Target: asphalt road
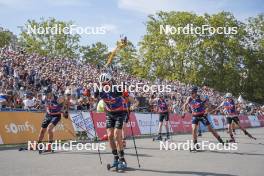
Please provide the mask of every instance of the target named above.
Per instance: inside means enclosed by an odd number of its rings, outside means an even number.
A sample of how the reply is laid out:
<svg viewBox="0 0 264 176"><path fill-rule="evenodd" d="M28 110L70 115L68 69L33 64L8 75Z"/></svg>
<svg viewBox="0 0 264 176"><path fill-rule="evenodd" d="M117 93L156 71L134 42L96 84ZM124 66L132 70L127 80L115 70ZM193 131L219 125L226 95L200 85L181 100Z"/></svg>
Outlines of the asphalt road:
<svg viewBox="0 0 264 176"><path fill-rule="evenodd" d="M40 155L34 151L19 151L16 149L4 149L0 150L0 176L28 176L32 175L36 176L78 176L89 175L93 176L126 175L140 176L147 175L155 176L168 175L179 175L218 176L262 176L264 167L264 128L248 129L254 136L258 138L256 141L249 138L238 131L236 136L238 144L237 145L238 149L234 151L211 151L207 148L205 151L193 153L193 152L181 150L160 150L160 143L156 141L154 143L151 138L136 139L136 143L138 147L139 156L141 168L138 168L135 152L132 140L128 140L127 144L126 155L126 159L128 163L128 169L122 173L118 173L114 171L107 171L106 164L112 162L112 155L109 149L101 152L103 164L100 164L97 151L58 151L54 153L47 153ZM190 134L184 135L174 135L171 142L176 143L185 142L191 138ZM210 133L204 133L202 137L198 141L207 140L217 143ZM222 131L218 133L226 139L229 135Z"/></svg>

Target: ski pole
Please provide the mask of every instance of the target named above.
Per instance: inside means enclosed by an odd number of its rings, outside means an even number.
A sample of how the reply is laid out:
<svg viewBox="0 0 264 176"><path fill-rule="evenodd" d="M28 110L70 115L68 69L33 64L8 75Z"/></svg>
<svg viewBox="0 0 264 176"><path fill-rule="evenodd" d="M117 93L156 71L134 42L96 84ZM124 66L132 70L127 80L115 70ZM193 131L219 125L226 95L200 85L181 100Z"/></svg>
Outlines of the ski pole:
<svg viewBox="0 0 264 176"><path fill-rule="evenodd" d="M138 165L139 169L141 166L140 165L138 153L136 144L133 130L130 118L128 118L130 125L130 129L131 129L133 144L134 142L134 147L136 154ZM130 116L130 114L129 110L127 110L128 116Z"/></svg>

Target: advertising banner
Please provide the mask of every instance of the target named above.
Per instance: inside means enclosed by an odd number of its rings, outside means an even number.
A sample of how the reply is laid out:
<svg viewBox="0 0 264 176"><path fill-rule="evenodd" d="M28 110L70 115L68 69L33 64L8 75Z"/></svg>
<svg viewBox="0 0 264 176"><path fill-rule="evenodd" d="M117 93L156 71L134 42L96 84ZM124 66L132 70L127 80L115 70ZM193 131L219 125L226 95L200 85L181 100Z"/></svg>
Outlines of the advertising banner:
<svg viewBox="0 0 264 176"><path fill-rule="evenodd" d="M248 116L249 122L250 120L251 127L259 127L260 126L260 122L258 118L255 116Z"/></svg>
<svg viewBox="0 0 264 176"><path fill-rule="evenodd" d="M155 134L157 133L157 129L159 121L159 114L155 114L149 113L150 114L144 113L135 113L136 118L138 126L139 126L140 133L143 134Z"/></svg>
<svg viewBox="0 0 264 176"><path fill-rule="evenodd" d="M44 113L26 112L0 112L0 118L1 116L0 125L0 135L2 139L2 143L7 144L27 143L29 141L33 141L38 139L39 132L41 128L41 124L45 114ZM63 140L74 139L75 137L74 133L74 129L71 122L69 120L62 118L61 120L54 129L54 140L58 139ZM46 134L44 139L45 141L47 140L47 136Z"/></svg>

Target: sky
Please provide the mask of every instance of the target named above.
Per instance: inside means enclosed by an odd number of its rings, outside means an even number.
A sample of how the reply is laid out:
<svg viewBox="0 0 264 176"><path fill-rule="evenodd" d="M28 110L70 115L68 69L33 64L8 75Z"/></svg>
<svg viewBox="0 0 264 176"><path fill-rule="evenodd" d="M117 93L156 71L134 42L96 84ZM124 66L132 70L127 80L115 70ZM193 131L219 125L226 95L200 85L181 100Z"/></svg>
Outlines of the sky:
<svg viewBox="0 0 264 176"><path fill-rule="evenodd" d="M144 24L147 20L147 16L161 10L166 11L187 11L194 12L201 15L205 13L213 14L222 11L230 11L240 20L244 21L248 18L264 12L264 4L263 0L0 0L0 26L8 29L17 35L21 32L18 26L23 26L29 18L39 21L41 17L48 18L53 17L59 20L68 21L73 21L75 25L83 27L97 27L104 26L107 30L106 34L102 35L81 35L81 45L86 45L100 41L107 44L110 49L114 47L121 34L126 35L136 46L146 32L146 28Z"/></svg>

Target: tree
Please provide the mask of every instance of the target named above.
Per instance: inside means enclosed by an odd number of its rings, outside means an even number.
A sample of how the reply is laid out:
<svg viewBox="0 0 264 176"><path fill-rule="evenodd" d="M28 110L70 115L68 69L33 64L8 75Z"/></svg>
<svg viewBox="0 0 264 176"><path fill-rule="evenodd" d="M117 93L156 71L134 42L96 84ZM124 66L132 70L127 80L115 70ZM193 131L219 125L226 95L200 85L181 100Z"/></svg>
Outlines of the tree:
<svg viewBox="0 0 264 176"><path fill-rule="evenodd" d="M50 57L58 56L72 58L78 57L79 42L80 36L77 34L73 34L64 32L63 29L69 28L74 23L70 22L66 22L57 20L54 18L50 18L46 20L44 18L40 18L42 19L38 22L34 20L28 20L25 25L25 27L21 29L20 41L25 50L31 53L37 53L44 56L52 56Z"/></svg>
<svg viewBox="0 0 264 176"><path fill-rule="evenodd" d="M85 61L95 65L103 66L106 63L108 54L108 49L107 45L104 44L100 42L96 42L98 43L93 44L90 46L84 46L80 48L80 52L81 52Z"/></svg>
<svg viewBox="0 0 264 176"><path fill-rule="evenodd" d="M210 15L206 14L200 16L193 13L185 12L164 12L160 11L154 15L150 15L146 24L146 33L140 43L140 47L141 63L137 69L143 77L147 77L153 79L157 78L173 80L178 80L187 83L195 84L201 86L205 84L219 91L226 92L231 92L235 95L241 94L245 96L250 100L257 101L264 101L263 84L263 76L264 64L263 55L264 36L263 28L264 24L263 15L251 19L245 24L239 21L229 12L222 12ZM177 31L173 33L161 31L161 25L165 29L165 25L176 27L183 27L192 25L194 27L205 25L216 28L221 27L225 27L228 31L226 34L213 33L202 35L193 33L186 35ZM236 29L235 34L229 31Z"/></svg>
<svg viewBox="0 0 264 176"><path fill-rule="evenodd" d="M247 34L244 39L245 50L246 50L243 62L243 70L242 74L244 75L242 83L243 88L242 95L243 95L248 99L253 100L259 103L263 103L264 99L264 77L263 79L264 71L264 14L261 14L256 17L252 18L249 18L248 21L246 28Z"/></svg>
<svg viewBox="0 0 264 176"><path fill-rule="evenodd" d="M12 38L10 37L12 36L10 32L8 31L0 31L0 48L2 48L10 44Z"/></svg>

